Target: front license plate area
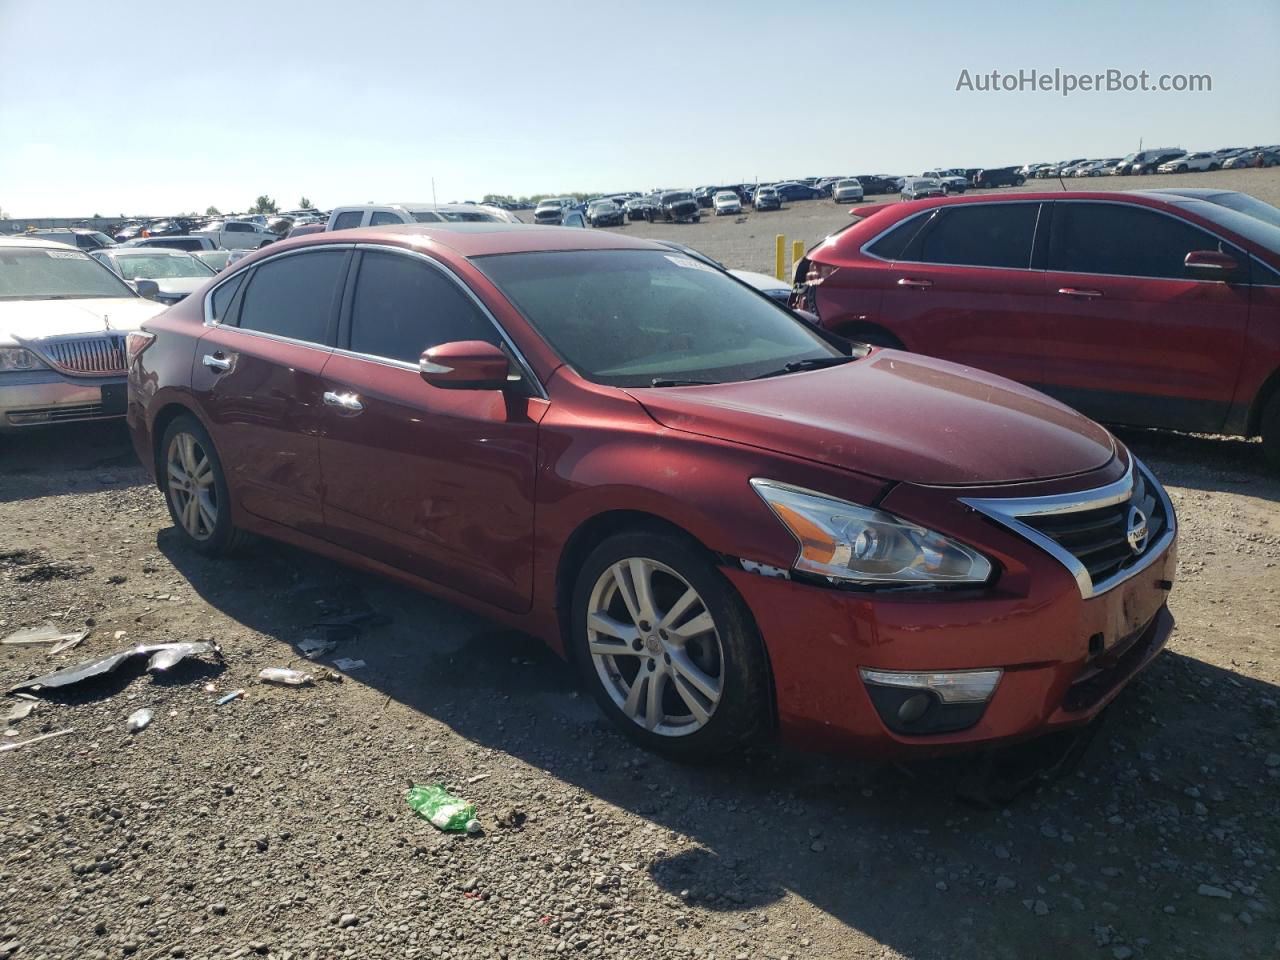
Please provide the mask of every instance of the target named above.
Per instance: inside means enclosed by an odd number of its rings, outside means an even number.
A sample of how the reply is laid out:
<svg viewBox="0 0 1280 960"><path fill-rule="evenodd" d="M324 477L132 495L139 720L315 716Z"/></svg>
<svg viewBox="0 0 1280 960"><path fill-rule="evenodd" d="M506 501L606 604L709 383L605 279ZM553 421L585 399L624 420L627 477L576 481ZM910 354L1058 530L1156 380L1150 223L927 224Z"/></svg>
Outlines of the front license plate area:
<svg viewBox="0 0 1280 960"><path fill-rule="evenodd" d="M123 383L107 384L101 387L100 405L104 416L125 415L127 403L127 385Z"/></svg>

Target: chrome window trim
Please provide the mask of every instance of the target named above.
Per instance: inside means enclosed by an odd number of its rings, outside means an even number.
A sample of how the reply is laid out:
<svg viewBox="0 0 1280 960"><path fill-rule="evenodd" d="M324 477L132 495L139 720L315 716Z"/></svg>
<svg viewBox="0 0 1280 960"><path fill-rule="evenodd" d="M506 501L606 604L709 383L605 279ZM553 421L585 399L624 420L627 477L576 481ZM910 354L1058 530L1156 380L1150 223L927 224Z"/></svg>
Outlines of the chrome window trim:
<svg viewBox="0 0 1280 960"><path fill-rule="evenodd" d="M1082 492L1023 498L960 498L960 502L985 515L1040 547L1060 562L1073 576L1083 599L1100 596L1149 568L1176 537L1177 522L1172 503L1163 487L1149 470L1130 453L1130 465L1121 479L1105 486ZM1125 501L1132 495L1135 469L1140 471L1145 480L1157 494L1165 511L1167 522L1165 529L1156 541L1148 545L1138 562L1095 584L1084 565L1072 554L1049 537L1022 521L1021 517L1072 513L1114 505Z"/></svg>
<svg viewBox="0 0 1280 960"><path fill-rule="evenodd" d="M285 257L326 250L353 250L356 244L348 242L346 243L317 244L274 253L248 266L239 268L228 275L219 279L206 293L202 304L205 327L224 326L221 322L212 318L212 298L219 287L237 277L243 277L246 272L262 265ZM287 342L295 342L315 345L313 341L297 341L289 338L268 334L263 334ZM225 328L247 333L261 333L257 331L247 331L237 326Z"/></svg>
<svg viewBox="0 0 1280 960"><path fill-rule="evenodd" d="M363 242L352 245L359 251L373 251L390 253L421 261L451 280L480 311L510 350L524 378L536 396L544 400L550 399L544 387L535 374L526 357L488 307L469 286L444 263L420 251L396 245ZM410 364L390 358L384 358L335 347L335 352L359 359L373 360L398 367L403 365L419 373L418 364Z"/></svg>

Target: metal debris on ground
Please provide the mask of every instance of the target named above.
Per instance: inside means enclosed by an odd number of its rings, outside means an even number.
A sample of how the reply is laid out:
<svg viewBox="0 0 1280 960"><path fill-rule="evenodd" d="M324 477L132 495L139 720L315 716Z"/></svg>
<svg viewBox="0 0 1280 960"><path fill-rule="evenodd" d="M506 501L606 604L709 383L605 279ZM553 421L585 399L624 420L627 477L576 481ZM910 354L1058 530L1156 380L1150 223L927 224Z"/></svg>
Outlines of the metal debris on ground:
<svg viewBox="0 0 1280 960"><path fill-rule="evenodd" d="M22 646L50 645L54 648L51 652L59 652L59 649L66 649L68 645L73 646L83 640L91 632L87 629L81 631L67 632L50 624L34 627L30 627L19 630L0 641L1 645Z"/></svg>
<svg viewBox="0 0 1280 960"><path fill-rule="evenodd" d="M69 667L9 687L9 692L25 690L40 691L73 685L88 679L115 671L124 662L136 656L150 656L147 669L151 673L164 672L187 657L209 653L221 661L221 652L216 643L205 641L194 642L139 645L103 658Z"/></svg>
<svg viewBox="0 0 1280 960"><path fill-rule="evenodd" d="M311 684L313 679L310 675L294 669L279 667L272 667L261 670L258 677L261 682L292 686L302 686Z"/></svg>
<svg viewBox="0 0 1280 960"><path fill-rule="evenodd" d="M322 657L331 652L337 647L334 641L312 636L303 638L298 644L298 649L302 656L313 660Z"/></svg>
<svg viewBox="0 0 1280 960"><path fill-rule="evenodd" d="M366 662L362 659L340 658L333 661L335 667L345 672L349 672L363 668L367 666Z"/></svg>
<svg viewBox="0 0 1280 960"><path fill-rule="evenodd" d="M153 718L153 711L148 708L143 708L134 712L127 718L125 726L126 730L130 733L136 733L146 728L151 722Z"/></svg>
<svg viewBox="0 0 1280 960"><path fill-rule="evenodd" d="M314 675L315 679L338 683L343 682L344 678L342 674L324 667L318 667Z"/></svg>
<svg viewBox="0 0 1280 960"><path fill-rule="evenodd" d="M50 649L50 654L53 655L61 654L78 646L87 638L91 631L89 628L79 632L79 633L67 635L53 646Z"/></svg>
<svg viewBox="0 0 1280 960"><path fill-rule="evenodd" d="M244 696L246 690L240 689L239 690L233 691L223 696L215 701L215 705L221 706L231 702Z"/></svg>
<svg viewBox="0 0 1280 960"><path fill-rule="evenodd" d="M35 709L35 704L29 701L25 701L13 705L5 716L5 721L6 725L10 725L15 724L24 719Z"/></svg>
<svg viewBox="0 0 1280 960"><path fill-rule="evenodd" d="M74 728L69 728L57 731L31 738L27 740L12 743L0 744L0 752L8 752L19 749L32 744L74 733Z"/></svg>

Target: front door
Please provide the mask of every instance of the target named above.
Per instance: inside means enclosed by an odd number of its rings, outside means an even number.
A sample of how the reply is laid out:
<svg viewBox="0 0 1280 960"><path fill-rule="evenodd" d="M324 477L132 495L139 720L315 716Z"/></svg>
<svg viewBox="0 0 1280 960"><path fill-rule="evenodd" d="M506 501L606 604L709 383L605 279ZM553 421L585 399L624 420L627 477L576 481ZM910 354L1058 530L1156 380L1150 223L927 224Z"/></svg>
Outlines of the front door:
<svg viewBox="0 0 1280 960"><path fill-rule="evenodd" d="M1106 201L1054 201L1049 242L1042 389L1094 418L1114 423L1208 431L1221 430L1234 397L1249 316L1248 281L1238 284L1189 279L1184 274L1184 258L1189 251L1219 249L1234 256L1247 271L1247 256L1202 229L1172 215L1134 204Z"/></svg>
<svg viewBox="0 0 1280 960"><path fill-rule="evenodd" d="M1044 272L1031 269L1033 244L1041 205L1037 202L952 204L939 208L914 234L893 262L881 306L882 321L910 350L968 365L1026 383L1035 382L1041 374L1039 318L1044 298ZM912 231L913 221L898 229Z"/></svg>
<svg viewBox="0 0 1280 960"><path fill-rule="evenodd" d="M244 281L234 278L214 290L215 321L198 343L192 379L194 392L202 407L238 509L313 534L320 534L322 522L320 461L317 436L323 422L323 384L319 376L331 353L341 291L351 250L324 248L277 256L255 266Z"/></svg>
<svg viewBox="0 0 1280 960"><path fill-rule="evenodd" d="M326 483L325 518L331 540L448 587L518 612L531 604L537 426L547 405L520 388L509 391L440 389L422 381L417 365L423 350L447 341L476 340L504 344L496 325L460 281L439 264L415 252L386 249L360 251L355 285L339 341L348 349L335 352L323 370L324 393L331 398L319 451Z"/></svg>

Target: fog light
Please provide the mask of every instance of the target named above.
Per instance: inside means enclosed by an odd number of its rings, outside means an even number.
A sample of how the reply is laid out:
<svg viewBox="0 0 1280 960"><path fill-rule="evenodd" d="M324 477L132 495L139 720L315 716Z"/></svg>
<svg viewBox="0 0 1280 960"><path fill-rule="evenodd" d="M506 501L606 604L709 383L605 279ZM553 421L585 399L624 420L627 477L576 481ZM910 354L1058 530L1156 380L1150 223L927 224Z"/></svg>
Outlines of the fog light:
<svg viewBox="0 0 1280 960"><path fill-rule="evenodd" d="M860 668L860 674L871 702L883 723L895 733L917 735L950 733L974 726L981 718L1003 674L999 669L939 672L905 672Z"/></svg>
<svg viewBox="0 0 1280 960"><path fill-rule="evenodd" d="M925 714L931 704L931 699L928 694L918 693L903 701L897 711L898 719L905 724L915 723Z"/></svg>
<svg viewBox="0 0 1280 960"><path fill-rule="evenodd" d="M979 702L989 700L1002 674L1000 669L943 672L900 672L861 668L860 673L865 682L894 687L929 690L935 693L946 703Z"/></svg>

